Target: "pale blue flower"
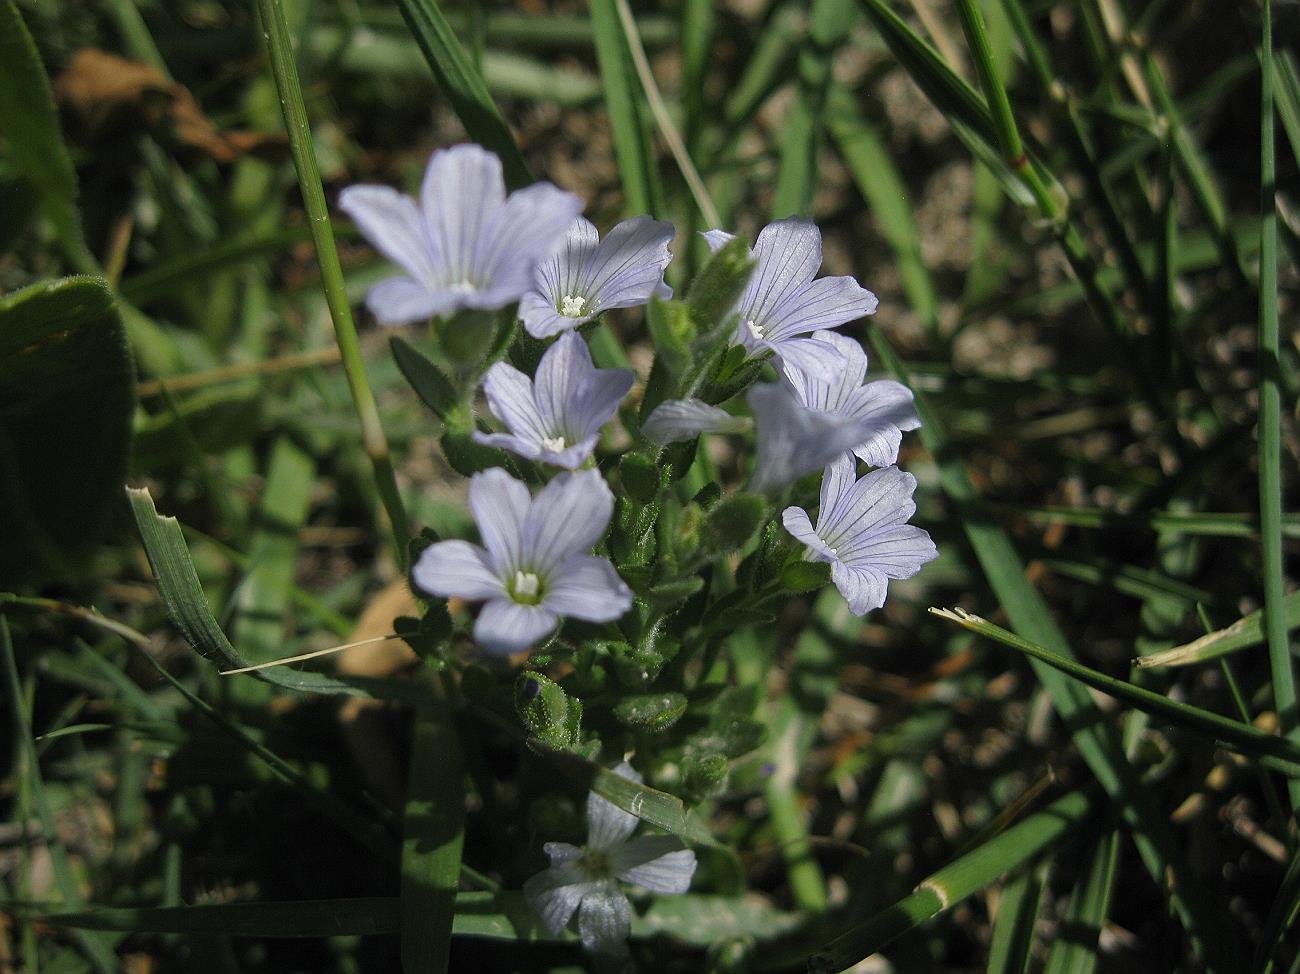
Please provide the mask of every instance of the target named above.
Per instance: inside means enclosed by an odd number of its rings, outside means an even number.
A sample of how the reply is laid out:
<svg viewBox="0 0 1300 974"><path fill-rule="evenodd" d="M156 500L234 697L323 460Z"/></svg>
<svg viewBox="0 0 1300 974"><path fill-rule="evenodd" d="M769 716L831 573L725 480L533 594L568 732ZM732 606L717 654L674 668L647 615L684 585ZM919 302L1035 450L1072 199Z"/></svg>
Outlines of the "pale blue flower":
<svg viewBox="0 0 1300 974"><path fill-rule="evenodd" d="M927 531L906 523L916 511L912 497L916 484L915 477L892 466L872 470L860 479L856 478L856 461L844 454L827 467L822 485L816 529L805 511L793 506L782 512L785 529L806 546L810 559L831 564L832 580L848 603L851 613L860 616L885 604L888 580L914 577L923 564L937 558L938 552Z"/></svg>
<svg viewBox="0 0 1300 974"><path fill-rule="evenodd" d="M872 421L810 408L801 403L788 382L759 384L750 390L747 400L755 418L756 438L756 459L749 489L774 494L804 475L826 466L836 457L867 441L876 428Z"/></svg>
<svg viewBox="0 0 1300 974"><path fill-rule="evenodd" d="M524 896L550 932L558 933L565 928L576 911L578 915L578 931L584 946L595 953L624 955L631 921L630 904L618 881L661 894L679 894L688 891L697 863L693 852L683 848L674 836L654 835L631 839L639 819L590 791L587 806L588 839L582 848L558 841L543 845L552 865L524 883ZM625 761L613 769L616 774L639 783L642 779Z"/></svg>
<svg viewBox="0 0 1300 974"><path fill-rule="evenodd" d="M654 409L641 428L641 433L648 439L660 445L666 445L695 438L702 433L728 433L743 432L750 428L753 421L746 417L737 417L718 407L710 405L697 398L679 400L666 400Z"/></svg>
<svg viewBox="0 0 1300 974"><path fill-rule="evenodd" d="M868 366L867 354L856 340L836 332L822 331L811 336L813 341L829 344L842 356L843 364L834 382L828 382L820 374L804 370L787 361L785 365L784 376L803 405L816 411L865 423L870 429L863 440L852 447L853 452L866 463L879 467L896 464L903 431L918 429L921 424L915 408L913 393L905 386L893 380L879 380L864 384Z"/></svg>
<svg viewBox="0 0 1300 974"><path fill-rule="evenodd" d="M602 242L594 225L580 215L570 224L562 249L538 265L534 288L523 297L518 311L529 334L542 339L579 326L607 309L645 305L652 296L667 300L674 293L663 281L664 271L672 257L667 247L676 232L672 224L642 215L617 224Z"/></svg>
<svg viewBox="0 0 1300 974"><path fill-rule="evenodd" d="M608 560L588 553L605 532L613 510L613 494L595 469L558 475L532 499L526 486L498 467L473 475L469 489L469 504L482 538L482 547L460 540L438 542L423 550L411 574L418 587L433 595L485 602L474 627L474 641L492 653L508 654L524 650L552 632L563 615L594 622L614 621L632 605L632 594Z"/></svg>
<svg viewBox="0 0 1300 974"><path fill-rule="evenodd" d="M486 434L475 431L473 437L482 444L502 447L526 458L574 470L591 456L602 426L610 420L633 384L635 374L625 369L595 369L585 342L575 332L566 332L543 354L534 381L503 361L491 366L484 380L484 391L493 415L510 429L509 434Z"/></svg>
<svg viewBox="0 0 1300 974"><path fill-rule="evenodd" d="M583 208L582 199L547 182L537 183L506 196L500 159L477 145L467 144L433 152L424 176L419 202L386 186L350 186L339 195L339 206L379 252L399 266L405 273L377 284L367 295L367 305L381 324L406 324L464 309L499 309L521 298L533 285L537 265L562 246L566 229Z"/></svg>
<svg viewBox="0 0 1300 974"><path fill-rule="evenodd" d="M750 255L756 263L747 286L731 312L739 317L732 345L743 345L751 355L770 349L786 364L793 364L833 382L839 370L839 357L833 347L809 340L808 335L819 330L833 328L876 312L877 297L848 276L813 279L822 264L821 236L816 226L809 220L793 217L773 222L760 231ZM715 228L703 234L712 250L717 251L735 236Z"/></svg>

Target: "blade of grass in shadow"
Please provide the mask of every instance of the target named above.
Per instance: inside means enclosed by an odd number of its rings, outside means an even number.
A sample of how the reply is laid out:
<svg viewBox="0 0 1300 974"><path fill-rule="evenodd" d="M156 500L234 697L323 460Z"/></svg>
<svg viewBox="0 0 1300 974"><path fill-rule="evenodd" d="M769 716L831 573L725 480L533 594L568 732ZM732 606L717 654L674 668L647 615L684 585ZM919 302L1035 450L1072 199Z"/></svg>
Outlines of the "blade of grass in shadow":
<svg viewBox="0 0 1300 974"><path fill-rule="evenodd" d="M405 807L401 876L401 954L404 974L436 974L447 969L456 908L456 898L464 837L464 780L457 736L445 700L440 699L417 709L412 744L412 756Z"/></svg>
<svg viewBox="0 0 1300 974"><path fill-rule="evenodd" d="M984 619L961 610L930 608L931 613L1017 650L1092 688L1115 697L1144 712L1211 738L1225 747L1248 756L1265 756L1300 765L1300 745L1236 720L1176 701L1166 696L1109 676L1025 639Z"/></svg>
<svg viewBox="0 0 1300 974"><path fill-rule="evenodd" d="M1181 512L1164 510L1145 513L1121 513L1097 508L1031 507L1003 504L987 504L990 515L1027 518L1037 524L1061 524L1075 527L1129 531L1137 529L1217 537L1258 538L1257 517L1252 514L1232 512ZM1281 523L1282 535L1287 538L1300 538L1300 515L1284 514Z"/></svg>
<svg viewBox="0 0 1300 974"><path fill-rule="evenodd" d="M471 138L501 157L506 182L513 189L533 183L533 177L510 131L492 99L482 76L472 63L443 14L437 0L396 0L401 13L422 51L438 83Z"/></svg>
<svg viewBox="0 0 1300 974"><path fill-rule="evenodd" d="M1102 716L1084 688L1041 661L1034 661L1034 671L1052 698L1053 705L1071 731L1079 751L1112 800L1120 806L1146 869L1159 889L1168 889L1176 912L1210 970L1225 972L1233 970L1235 934L1227 927L1222 912L1211 907L1203 886L1196 883L1162 816L1150 805L1134 768L1129 764L1115 728ZM1025 573L1025 566L1006 532L980 507L978 495L960 459L951 453L943 425L932 409L927 396L918 390L914 399L922 422L921 439L939 466L941 486L952 502L989 585L1014 627L1028 637L1064 656L1071 654L1069 642ZM870 335L879 360L905 384L910 378L890 345L877 328Z"/></svg>
<svg viewBox="0 0 1300 974"><path fill-rule="evenodd" d="M347 294L315 152L312 136L296 67L293 46L280 0L256 0L259 21L265 38L301 193L309 216L323 285L352 400L361 428L364 446L373 470L376 486L393 534L396 560L400 566L405 563L409 530L403 503L398 489L389 449L370 384Z"/></svg>
<svg viewBox="0 0 1300 974"><path fill-rule="evenodd" d="M957 859L922 881L911 894L836 938L809 959L809 970L818 974L845 970L880 950L898 937L954 907L968 897L996 881L999 877L1047 850L1083 827L1095 807L1088 795L1081 791L1068 794L969 853Z"/></svg>
<svg viewBox="0 0 1300 974"><path fill-rule="evenodd" d="M938 300L930 273L922 254L919 233L903 180L877 132L862 116L849 93L840 86L834 86L829 94L825 116L826 126L858 189L867 201L877 226L894 251L895 262L909 306L934 335L938 329Z"/></svg>
<svg viewBox="0 0 1300 974"><path fill-rule="evenodd" d="M1044 868L1028 869L1002 886L996 913L985 974L1024 974L1030 959L1038 916L1042 899Z"/></svg>
<svg viewBox="0 0 1300 974"><path fill-rule="evenodd" d="M1289 50L1273 51L1274 89L1277 112L1287 136L1294 160L1300 163L1300 74L1297 70L1293 54Z"/></svg>
<svg viewBox="0 0 1300 974"><path fill-rule="evenodd" d="M1058 935L1053 941L1043 974L1093 974L1097 969L1100 958L1098 940L1106 919L1118 874L1119 853L1123 836L1117 829L1104 833L1092 848L1085 862L1083 873L1073 889L1069 903L1059 921Z"/></svg>
<svg viewBox="0 0 1300 974"><path fill-rule="evenodd" d="M662 199L654 151L650 136L650 126L639 97L639 85L614 0L590 0L590 11L605 98L625 199L625 211L630 214L661 215Z"/></svg>
<svg viewBox="0 0 1300 974"><path fill-rule="evenodd" d="M59 839L54 814L46 793L33 738L29 714L26 709L7 617L0 611L0 653L5 689L12 712L15 736L22 760L22 776L43 833L56 886L65 906L75 910L82 908L83 901L65 848ZM111 945L104 937L81 933L76 940L96 970L104 974L111 974L119 968Z"/></svg>
<svg viewBox="0 0 1300 974"><path fill-rule="evenodd" d="M1282 537L1281 411L1275 163L1271 0L1263 0L1261 55L1261 164L1260 207L1261 215L1258 344L1259 392L1259 495L1263 572L1265 641L1268 647L1274 700L1282 735L1300 744L1300 724L1294 668L1287 636ZM1292 808L1300 807L1300 780L1288 782Z"/></svg>

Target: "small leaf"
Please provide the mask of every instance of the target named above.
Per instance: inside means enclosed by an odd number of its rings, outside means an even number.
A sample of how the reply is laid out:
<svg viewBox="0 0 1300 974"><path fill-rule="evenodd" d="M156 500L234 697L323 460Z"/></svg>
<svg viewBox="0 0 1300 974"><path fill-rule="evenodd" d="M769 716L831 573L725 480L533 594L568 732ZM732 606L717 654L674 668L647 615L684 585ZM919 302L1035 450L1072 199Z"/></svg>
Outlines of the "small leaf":
<svg viewBox="0 0 1300 974"><path fill-rule="evenodd" d="M580 741L583 706L580 700L571 697L556 683L540 673L525 671L516 679L514 693L516 712L531 734L549 747L565 750L575 747Z"/></svg>
<svg viewBox="0 0 1300 974"><path fill-rule="evenodd" d="M660 468L641 454L629 453L622 459L619 469L621 482L624 489L631 498L641 504L649 504L655 500L659 492L661 481Z"/></svg>
<svg viewBox="0 0 1300 974"><path fill-rule="evenodd" d="M767 505L765 499L756 494L740 493L720 501L709 510L702 534L702 539L705 549L717 553L735 550L746 543L766 517Z"/></svg>
<svg viewBox="0 0 1300 974"><path fill-rule="evenodd" d="M464 417L454 416L459 422L452 422L453 414L459 413L459 401L455 390L451 383L435 363L400 337L394 336L389 339L395 361L403 375L423 402L441 419L453 426L460 426Z"/></svg>
<svg viewBox="0 0 1300 974"><path fill-rule="evenodd" d="M663 731L675 724L685 712L688 701L684 694L677 692L664 693L636 696L623 699L613 709L615 717L626 726L641 728L654 732Z"/></svg>
<svg viewBox="0 0 1300 974"><path fill-rule="evenodd" d="M502 450L476 443L469 434L450 430L442 436L440 441L447 463L458 473L467 477L492 467L503 467L509 463Z"/></svg>
<svg viewBox="0 0 1300 974"><path fill-rule="evenodd" d="M823 562L814 562L796 561L784 566L781 575L782 586L792 592L810 592L822 587L831 581L831 564Z"/></svg>
<svg viewBox="0 0 1300 974"><path fill-rule="evenodd" d="M741 296L755 266L749 255L749 242L738 235L711 256L691 285L687 295L687 303L697 323L704 330L700 341L712 346L724 337L722 330L726 325L725 317Z"/></svg>

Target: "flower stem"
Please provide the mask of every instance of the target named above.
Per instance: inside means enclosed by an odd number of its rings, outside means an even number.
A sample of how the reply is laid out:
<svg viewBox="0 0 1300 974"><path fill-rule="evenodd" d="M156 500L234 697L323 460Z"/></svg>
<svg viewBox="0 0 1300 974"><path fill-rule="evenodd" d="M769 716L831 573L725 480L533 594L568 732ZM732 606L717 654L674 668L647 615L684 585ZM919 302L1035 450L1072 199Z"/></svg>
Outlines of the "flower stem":
<svg viewBox="0 0 1300 974"><path fill-rule="evenodd" d="M280 0L256 0L256 7L266 43L300 188L308 214L325 294L350 391L361 426L364 446L373 467L378 492L392 528L398 562L404 565L409 532L405 511L397 486L393 465L366 370L337 252L286 19Z"/></svg>

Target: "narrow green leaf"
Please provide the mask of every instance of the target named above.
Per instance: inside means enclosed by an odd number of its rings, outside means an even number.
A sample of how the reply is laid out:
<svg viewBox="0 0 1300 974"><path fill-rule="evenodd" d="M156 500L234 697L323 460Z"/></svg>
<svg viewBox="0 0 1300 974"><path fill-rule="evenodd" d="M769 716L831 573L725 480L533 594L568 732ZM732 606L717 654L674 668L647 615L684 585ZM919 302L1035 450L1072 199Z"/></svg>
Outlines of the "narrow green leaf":
<svg viewBox="0 0 1300 974"><path fill-rule="evenodd" d="M401 873L401 954L404 974L434 974L447 970L464 836L464 778L456 729L444 700L435 700L417 709L404 819L404 836Z"/></svg>
<svg viewBox="0 0 1300 974"><path fill-rule="evenodd" d="M625 198L625 211L630 214L647 214L658 217L662 212L662 194L660 189L656 157L650 135L650 123L641 100L640 88L614 0L590 0L590 12L605 97Z"/></svg>
<svg viewBox="0 0 1300 974"><path fill-rule="evenodd" d="M1186 666L1211 660L1264 642L1264 609L1259 609L1227 627L1212 632L1186 644L1138 658L1134 662L1140 667ZM1283 598L1284 625L1288 631L1300 626L1300 590Z"/></svg>
<svg viewBox="0 0 1300 974"><path fill-rule="evenodd" d="M1061 929L1070 931L1068 935L1054 939L1043 974L1091 974L1098 969L1100 958L1098 939L1105 923L1118 874L1119 854L1123 836L1117 829L1103 834L1086 859L1083 872L1075 886L1068 905L1060 919Z"/></svg>
<svg viewBox="0 0 1300 974"><path fill-rule="evenodd" d="M440 418L446 422L459 407L459 398L450 381L435 363L400 337L394 336L389 339L395 361L403 375L423 402Z"/></svg>
<svg viewBox="0 0 1300 974"><path fill-rule="evenodd" d="M232 646L215 620L204 594L177 519L158 515L148 488L127 488L127 493L140 534L169 616L189 644L201 655L215 662L223 669L236 669L250 665ZM355 695L369 695L357 686L316 673L273 668L253 672L255 677L271 684L301 691Z"/></svg>
<svg viewBox="0 0 1300 974"><path fill-rule="evenodd" d="M470 60L436 0L396 0L402 15L425 56L436 79L471 138L501 157L506 183L514 189L530 184L533 177L508 127L492 99L482 76Z"/></svg>
<svg viewBox="0 0 1300 974"><path fill-rule="evenodd" d="M1022 638L981 618L959 609L953 610L931 608L931 613L1017 650L1064 673L1073 679L1124 701L1144 712L1210 737L1225 746L1246 755L1268 756L1300 765L1300 745L1238 721L1173 700L1166 696L1109 676Z"/></svg>
<svg viewBox="0 0 1300 974"><path fill-rule="evenodd" d="M913 893L834 939L809 960L809 970L818 974L845 970L881 949L902 934L943 913L1013 869L1049 849L1064 838L1077 833L1092 811L1092 802L1084 792L1072 792L923 880Z"/></svg>
<svg viewBox="0 0 1300 974"><path fill-rule="evenodd" d="M1043 869L1029 869L1010 880L1001 888L985 974L1024 974L1028 967L1042 898L1043 880Z"/></svg>

